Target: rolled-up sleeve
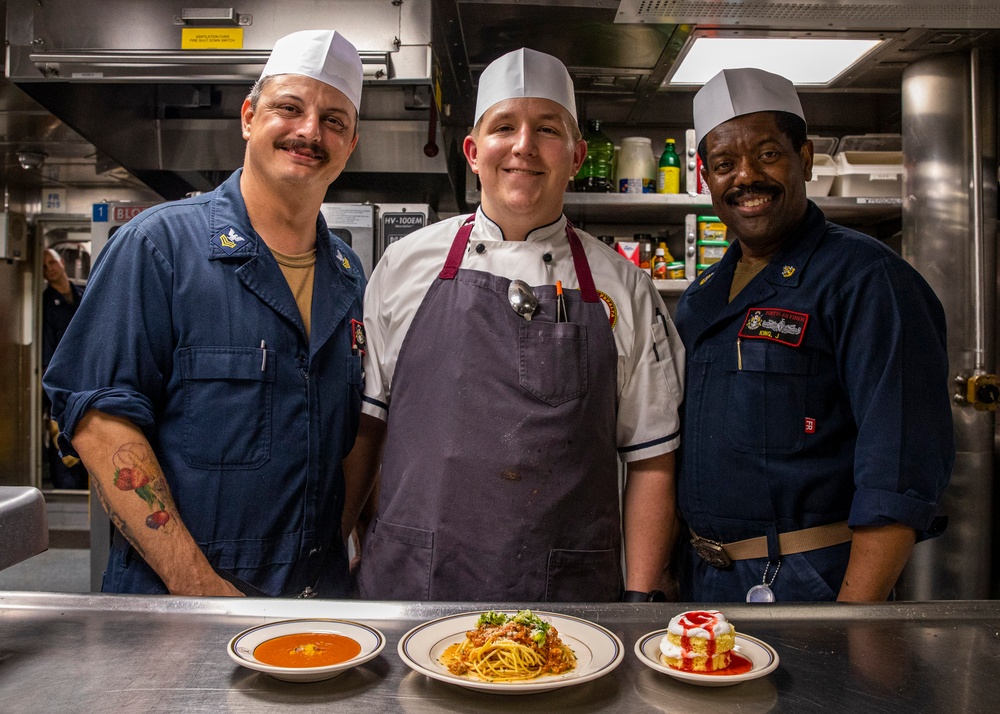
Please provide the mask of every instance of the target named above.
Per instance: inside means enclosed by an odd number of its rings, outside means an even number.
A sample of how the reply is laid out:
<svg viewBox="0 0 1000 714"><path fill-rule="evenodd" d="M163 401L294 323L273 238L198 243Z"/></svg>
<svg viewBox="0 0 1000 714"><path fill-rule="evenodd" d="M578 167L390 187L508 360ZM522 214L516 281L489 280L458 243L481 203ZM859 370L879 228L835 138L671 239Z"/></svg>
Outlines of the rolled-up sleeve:
<svg viewBox="0 0 1000 714"><path fill-rule="evenodd" d="M69 443L79 422L88 411L93 409L131 421L149 435L155 418L157 401L163 393L165 376L169 374L174 340L171 315L172 269L169 261L142 232L130 225L119 230L101 254L92 272L85 295L43 378L43 386L52 403L52 416L58 421L61 434L60 445L64 453L74 453Z"/></svg>
<svg viewBox="0 0 1000 714"><path fill-rule="evenodd" d="M955 451L949 393L945 317L939 301L918 273L902 261L885 259L872 264L844 287L834 301L839 367L858 429L855 456L855 491L849 517L849 526L882 525L895 522L906 524L925 536L930 530L954 463Z"/></svg>

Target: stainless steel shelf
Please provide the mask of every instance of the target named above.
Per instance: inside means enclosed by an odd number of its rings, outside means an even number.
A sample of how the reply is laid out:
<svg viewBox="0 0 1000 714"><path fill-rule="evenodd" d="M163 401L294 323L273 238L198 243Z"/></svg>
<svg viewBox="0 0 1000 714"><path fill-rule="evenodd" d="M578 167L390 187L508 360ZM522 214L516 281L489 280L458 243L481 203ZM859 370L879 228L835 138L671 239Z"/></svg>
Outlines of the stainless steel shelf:
<svg viewBox="0 0 1000 714"><path fill-rule="evenodd" d="M601 194L565 193L564 210L569 219L584 226L588 223L615 223L630 224L683 223L684 217L688 213L709 214L715 213L708 195L670 194ZM818 197L813 199L830 221L855 225L868 225L900 218L903 198L835 197Z"/></svg>
<svg viewBox="0 0 1000 714"><path fill-rule="evenodd" d="M589 223L648 224L683 223L685 215L692 213L712 215L714 211L709 196L684 194L608 194L567 192L564 196L564 211L570 220L583 226ZM845 197L829 196L812 198L829 220L850 225L870 225L901 218L902 198L888 197ZM479 191L468 190L465 197L471 207L478 205L480 197Z"/></svg>
<svg viewBox="0 0 1000 714"><path fill-rule="evenodd" d="M653 280L654 285L662 296L679 296L690 286L693 281L684 279L673 279L671 280Z"/></svg>

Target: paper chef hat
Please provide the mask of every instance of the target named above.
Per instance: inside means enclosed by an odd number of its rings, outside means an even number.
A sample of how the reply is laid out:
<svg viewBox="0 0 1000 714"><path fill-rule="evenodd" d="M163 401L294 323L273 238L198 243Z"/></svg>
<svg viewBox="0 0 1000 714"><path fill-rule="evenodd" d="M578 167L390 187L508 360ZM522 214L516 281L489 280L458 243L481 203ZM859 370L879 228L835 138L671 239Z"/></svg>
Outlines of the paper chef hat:
<svg viewBox="0 0 1000 714"><path fill-rule="evenodd" d="M700 146L701 140L717 126L736 117L762 111L779 111L791 113L805 120L799 99L793 84L787 79L779 75L755 68L724 69L706 83L695 96L693 106L696 140L696 145Z"/></svg>
<svg viewBox="0 0 1000 714"><path fill-rule="evenodd" d="M572 80L566 68L560 60L550 55L527 48L523 48L504 55L493 62L484 70L480 78L474 123L478 123L482 115L495 104L506 99L525 97L550 99L562 106L577 120L574 90Z"/></svg>
<svg viewBox="0 0 1000 714"><path fill-rule="evenodd" d="M359 112L363 79L362 64L356 48L340 34L331 30L304 30L284 36L276 42L260 77L283 74L293 74L307 76L329 85L344 93Z"/></svg>

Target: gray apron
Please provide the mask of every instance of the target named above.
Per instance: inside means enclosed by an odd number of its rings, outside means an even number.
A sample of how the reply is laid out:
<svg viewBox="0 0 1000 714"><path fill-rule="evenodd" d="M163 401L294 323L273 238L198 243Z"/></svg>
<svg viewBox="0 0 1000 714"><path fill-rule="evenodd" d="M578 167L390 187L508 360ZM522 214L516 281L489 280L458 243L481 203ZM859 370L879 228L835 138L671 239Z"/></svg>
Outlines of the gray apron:
<svg viewBox="0 0 1000 714"><path fill-rule="evenodd" d="M502 601L612 601L621 598L621 530L616 439L617 350L607 315L598 296L582 244L568 222L566 229L581 290L563 290L568 321L557 323L555 286L534 288L540 306L529 322L513 311L506 296L511 280L479 271L459 269L472 229L472 216L457 233L442 272L429 289L404 340L395 370L383 460L378 513L365 538L358 578L359 596L368 599Z"/></svg>

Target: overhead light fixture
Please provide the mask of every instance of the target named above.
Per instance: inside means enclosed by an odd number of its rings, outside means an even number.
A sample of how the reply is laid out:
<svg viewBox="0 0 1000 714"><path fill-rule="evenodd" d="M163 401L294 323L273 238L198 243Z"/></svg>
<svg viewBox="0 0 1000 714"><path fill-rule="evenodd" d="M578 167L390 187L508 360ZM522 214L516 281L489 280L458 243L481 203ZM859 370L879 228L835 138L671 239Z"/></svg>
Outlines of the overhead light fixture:
<svg viewBox="0 0 1000 714"><path fill-rule="evenodd" d="M47 156L45 153L28 151L22 151L17 153L16 157L18 162L22 169L29 170L36 170L41 168Z"/></svg>
<svg viewBox="0 0 1000 714"><path fill-rule="evenodd" d="M664 86L702 85L723 69L754 67L782 75L797 85L825 86L833 82L849 68L882 44L883 39L866 39L839 37L793 37L707 36L694 33L675 69L666 79Z"/></svg>

